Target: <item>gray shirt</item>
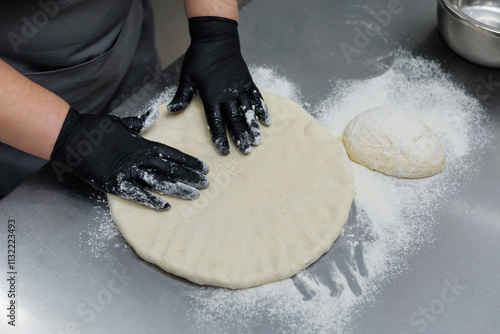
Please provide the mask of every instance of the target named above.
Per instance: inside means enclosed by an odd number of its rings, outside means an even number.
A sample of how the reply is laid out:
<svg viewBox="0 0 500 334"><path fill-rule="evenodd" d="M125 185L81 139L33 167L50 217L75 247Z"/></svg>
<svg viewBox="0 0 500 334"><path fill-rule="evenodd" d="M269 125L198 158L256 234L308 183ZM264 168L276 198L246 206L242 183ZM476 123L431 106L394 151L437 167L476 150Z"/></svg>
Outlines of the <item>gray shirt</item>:
<svg viewBox="0 0 500 334"><path fill-rule="evenodd" d="M31 73L57 70L87 62L111 49L117 38L130 11L134 0L1 0L0 5L0 57L22 73Z"/></svg>

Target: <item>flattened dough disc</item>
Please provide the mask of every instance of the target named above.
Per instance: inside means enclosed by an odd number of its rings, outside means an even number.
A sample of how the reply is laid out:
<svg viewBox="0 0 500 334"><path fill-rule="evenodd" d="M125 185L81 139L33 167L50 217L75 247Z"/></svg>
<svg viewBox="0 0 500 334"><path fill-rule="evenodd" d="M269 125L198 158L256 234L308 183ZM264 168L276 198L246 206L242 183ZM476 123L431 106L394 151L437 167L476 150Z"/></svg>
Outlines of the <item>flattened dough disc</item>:
<svg viewBox="0 0 500 334"><path fill-rule="evenodd" d="M350 163L342 143L332 136L304 110L292 101L269 94L264 94L273 122L270 127L262 126L262 143L244 157L231 142L231 153L227 156L218 155L211 142L201 102L197 96L187 109L178 114L168 113L162 105L160 116L155 125L143 135L148 139L165 143L201 159L210 166L209 179L211 183L196 200L184 200L163 196L173 207L170 211L159 212L109 194L109 201L114 220L123 236L139 256L169 272L197 283L232 288L247 288L291 277L315 261L329 249L342 230L347 220L353 196L353 179Z"/></svg>

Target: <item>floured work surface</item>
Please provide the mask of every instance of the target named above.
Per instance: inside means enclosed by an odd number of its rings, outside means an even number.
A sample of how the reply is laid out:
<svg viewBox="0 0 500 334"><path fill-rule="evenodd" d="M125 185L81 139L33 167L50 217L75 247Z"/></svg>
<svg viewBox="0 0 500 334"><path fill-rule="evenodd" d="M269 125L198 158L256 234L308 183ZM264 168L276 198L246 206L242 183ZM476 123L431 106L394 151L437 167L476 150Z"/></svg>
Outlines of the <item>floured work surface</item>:
<svg viewBox="0 0 500 334"><path fill-rule="evenodd" d="M292 101L270 94L264 94L273 122L270 127L262 126L262 143L245 156L231 143L231 154L221 157L211 142L201 102L197 96L185 111L175 114L166 111L165 105L161 106L161 114L155 125L143 134L145 138L162 142L201 159L211 167L208 177L211 183L198 199L192 201L163 196L172 206L171 211L159 212L110 194L109 201L114 220L127 241L142 258L172 273L197 283L234 288L246 288L288 278L305 268L327 251L341 232L348 216L353 196L353 178L349 161L341 142L332 136L304 110Z"/></svg>

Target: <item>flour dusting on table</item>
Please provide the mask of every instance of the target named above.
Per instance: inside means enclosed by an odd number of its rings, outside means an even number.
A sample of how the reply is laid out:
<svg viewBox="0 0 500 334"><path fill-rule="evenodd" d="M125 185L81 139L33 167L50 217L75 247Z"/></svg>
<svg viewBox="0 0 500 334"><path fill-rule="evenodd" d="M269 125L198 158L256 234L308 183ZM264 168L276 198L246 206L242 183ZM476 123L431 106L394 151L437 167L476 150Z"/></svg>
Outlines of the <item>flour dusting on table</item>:
<svg viewBox="0 0 500 334"><path fill-rule="evenodd" d="M479 161L490 138L485 114L479 102L458 85L435 62L400 52L390 70L376 78L360 81L337 81L329 98L313 107L303 105L336 137L341 136L346 125L353 117L369 108L391 104L402 108L413 114L430 126L439 136L445 153L446 165L444 171L430 178L413 180L390 177L353 163L356 190L354 206L343 233L328 252L321 259L293 278L251 289L235 291L220 288L196 287L186 292L185 298L189 300L191 308L185 310L193 331L203 333L257 333L264 328L279 333L299 332L322 333L348 333L353 331L359 318L372 307L376 307L378 293L389 286L389 282L408 269L408 259L434 240L441 205L468 184L477 174ZM271 69L252 67L252 75L259 89L283 96L301 103L299 88Z"/></svg>
<svg viewBox="0 0 500 334"><path fill-rule="evenodd" d="M108 204L106 199L106 195L101 193L93 193L92 196L95 200L94 213L95 215L93 221L90 221L86 227L82 228L79 238L79 244L82 249L86 249L93 258L111 258L109 250L110 247L116 247L118 244L113 239L121 240L119 230L112 219ZM123 242L118 241L120 246L123 245Z"/></svg>

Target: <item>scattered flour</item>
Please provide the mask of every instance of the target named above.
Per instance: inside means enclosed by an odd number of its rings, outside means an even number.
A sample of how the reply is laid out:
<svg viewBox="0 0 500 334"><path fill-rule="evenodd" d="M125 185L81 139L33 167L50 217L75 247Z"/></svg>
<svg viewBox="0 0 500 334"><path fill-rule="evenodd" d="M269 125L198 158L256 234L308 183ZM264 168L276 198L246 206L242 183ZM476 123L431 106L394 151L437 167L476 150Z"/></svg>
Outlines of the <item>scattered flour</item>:
<svg viewBox="0 0 500 334"><path fill-rule="evenodd" d="M334 244L329 252L308 268L293 278L246 290L230 290L221 288L192 286L181 293L182 305L190 305L181 310L193 332L206 333L258 333L263 332L290 333L346 333L353 332L360 317L376 304L378 292L389 286L389 282L408 269L408 259L420 251L423 246L433 241L442 204L471 181L477 173L478 163L490 138L486 117L478 101L470 96L445 73L436 62L399 52L391 69L379 77L361 81L337 81L329 98L313 107L303 104L335 137L341 136L345 127L353 117L369 108L390 104L402 108L415 115L435 131L441 140L446 160L445 169L441 173L427 179L409 180L390 177L353 163L356 190L353 208L343 233ZM96 257L105 256L119 232L112 221L106 201L98 197L98 218L81 237L81 243ZM260 90L273 93L301 103L301 95L297 86L268 68L251 68L253 78ZM174 86L151 101L146 110L168 101L176 91Z"/></svg>
<svg viewBox="0 0 500 334"><path fill-rule="evenodd" d="M80 247L84 249L94 258L106 258L108 259L112 257L109 251L109 247L116 247L124 245L125 242L121 240L119 231L112 218L105 194L95 193L91 195L95 202L94 211L95 215L93 221L89 222L87 227L83 229L83 232L80 232L79 241ZM115 243L113 238L117 238Z"/></svg>
<svg viewBox="0 0 500 334"><path fill-rule="evenodd" d="M391 69L381 76L363 81L336 81L331 96L316 107L312 113L334 136L339 137L350 120L359 113L369 108L390 104L403 108L428 124L440 138L446 158L446 166L443 172L430 178L414 180L393 178L353 163L356 189L355 202L350 218L343 233L325 256L298 275L290 279L247 290L233 291L221 288L199 287L185 294L192 308L186 310L193 331L203 333L258 333L265 330L280 333L298 332L319 333L348 333L354 331L359 318L377 303L377 295L393 279L408 269L408 260L425 245L433 241L442 203L469 183L476 174L481 155L490 138L486 117L478 101L470 96L445 73L436 62L400 52ZM252 68L252 76L260 89L300 102L300 94L296 86L270 69Z"/></svg>

